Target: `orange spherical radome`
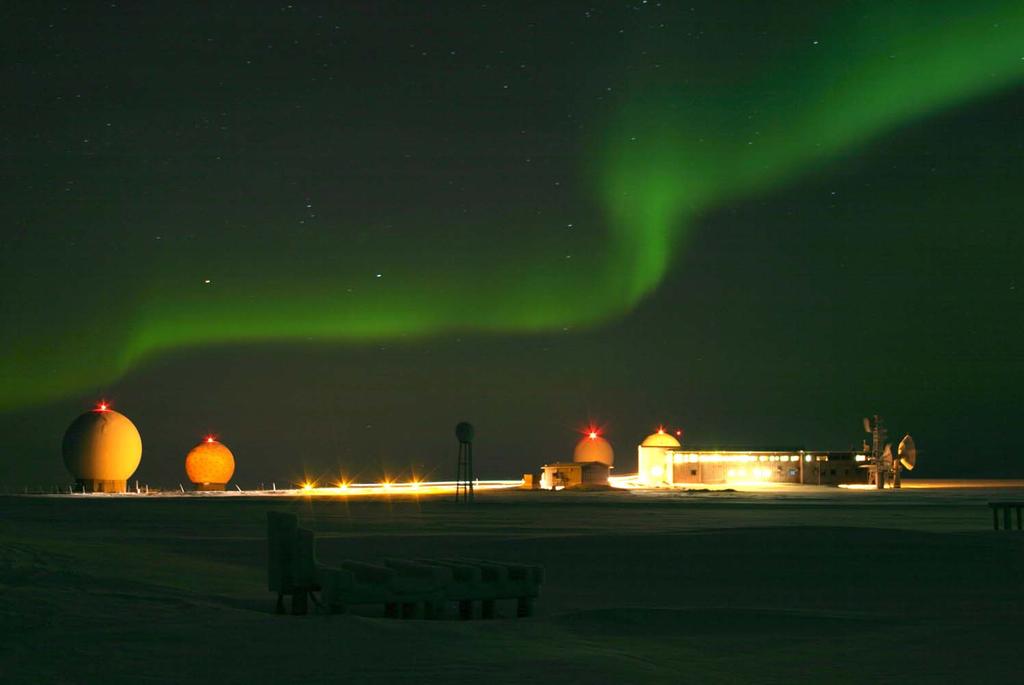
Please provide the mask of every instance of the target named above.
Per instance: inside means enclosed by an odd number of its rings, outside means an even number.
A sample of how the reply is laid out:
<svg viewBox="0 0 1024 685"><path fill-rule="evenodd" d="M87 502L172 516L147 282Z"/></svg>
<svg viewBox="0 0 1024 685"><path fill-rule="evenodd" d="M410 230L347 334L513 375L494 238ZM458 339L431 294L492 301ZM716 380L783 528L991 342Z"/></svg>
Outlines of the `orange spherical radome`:
<svg viewBox="0 0 1024 685"><path fill-rule="evenodd" d="M195 485L224 485L229 482L234 473L235 463L232 452L222 443L209 439L194 447L187 455L185 466L188 477Z"/></svg>

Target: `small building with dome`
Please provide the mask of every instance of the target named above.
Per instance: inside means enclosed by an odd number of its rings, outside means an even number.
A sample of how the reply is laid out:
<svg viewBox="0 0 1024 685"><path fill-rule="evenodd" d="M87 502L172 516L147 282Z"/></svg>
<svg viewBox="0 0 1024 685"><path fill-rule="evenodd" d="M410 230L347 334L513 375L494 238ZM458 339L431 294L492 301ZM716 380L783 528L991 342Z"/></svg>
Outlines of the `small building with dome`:
<svg viewBox="0 0 1024 685"><path fill-rule="evenodd" d="M667 479L670 481L672 477L671 469L672 461L670 454L672 450L679 449L681 444L677 437L665 431L663 427L659 427L657 431L647 436L638 447L638 473L642 482L652 485L659 484Z"/></svg>
<svg viewBox="0 0 1024 685"><path fill-rule="evenodd" d="M574 448L572 461L562 461L545 464L542 468L540 484L541 489L556 490L582 488L608 488L608 478L614 463L614 451L612 445L594 429L590 429Z"/></svg>

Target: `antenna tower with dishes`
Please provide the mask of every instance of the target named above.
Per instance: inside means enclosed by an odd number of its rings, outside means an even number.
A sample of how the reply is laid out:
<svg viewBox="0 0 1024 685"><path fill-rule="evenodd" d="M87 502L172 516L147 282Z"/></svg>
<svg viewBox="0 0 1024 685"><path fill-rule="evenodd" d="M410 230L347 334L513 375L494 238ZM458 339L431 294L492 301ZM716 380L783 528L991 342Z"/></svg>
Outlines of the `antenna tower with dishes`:
<svg viewBox="0 0 1024 685"><path fill-rule="evenodd" d="M894 489L901 488L901 473L902 469L912 470L916 464L916 447L911 435L905 435L898 445L896 456L893 455L891 443L887 443L888 432L881 416L875 414L873 419L863 418L864 430L872 436L872 441L870 449L870 465L873 482L877 489L883 489L890 478Z"/></svg>
<svg viewBox="0 0 1024 685"><path fill-rule="evenodd" d="M474 500L474 477L472 447L472 443L474 436L474 428L469 422L459 422L454 430L459 443L455 501L469 503Z"/></svg>

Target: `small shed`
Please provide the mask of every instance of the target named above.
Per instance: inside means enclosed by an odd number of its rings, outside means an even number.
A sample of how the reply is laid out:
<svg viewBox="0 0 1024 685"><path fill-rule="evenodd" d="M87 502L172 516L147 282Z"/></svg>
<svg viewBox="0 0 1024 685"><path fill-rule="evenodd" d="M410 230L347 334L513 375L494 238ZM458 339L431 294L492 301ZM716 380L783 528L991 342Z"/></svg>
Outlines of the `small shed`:
<svg viewBox="0 0 1024 685"><path fill-rule="evenodd" d="M591 486L607 486L611 466L598 461L578 462L556 462L542 466L541 489L557 490Z"/></svg>

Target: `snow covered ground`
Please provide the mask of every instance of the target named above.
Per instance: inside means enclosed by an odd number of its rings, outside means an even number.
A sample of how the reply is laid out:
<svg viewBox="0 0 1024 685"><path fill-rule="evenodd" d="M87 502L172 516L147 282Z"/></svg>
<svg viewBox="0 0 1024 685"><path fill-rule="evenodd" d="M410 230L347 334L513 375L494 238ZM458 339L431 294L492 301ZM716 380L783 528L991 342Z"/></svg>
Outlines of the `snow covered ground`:
<svg viewBox="0 0 1024 685"><path fill-rule="evenodd" d="M1024 532L991 531L990 499L1024 500L1024 491L987 483L975 488L922 488L883 492L797 487L741 492L488 492L469 508L436 498L250 497L0 497L0 683L82 682L346 682L829 683L907 682L1020 683L1024 677ZM265 516L267 510L295 511L317 534L320 561L430 556L469 556L540 563L547 574L535 618L511 619L512 606L499 608L504 617L491 621L398 621L375 615L276 617L265 577Z"/></svg>

